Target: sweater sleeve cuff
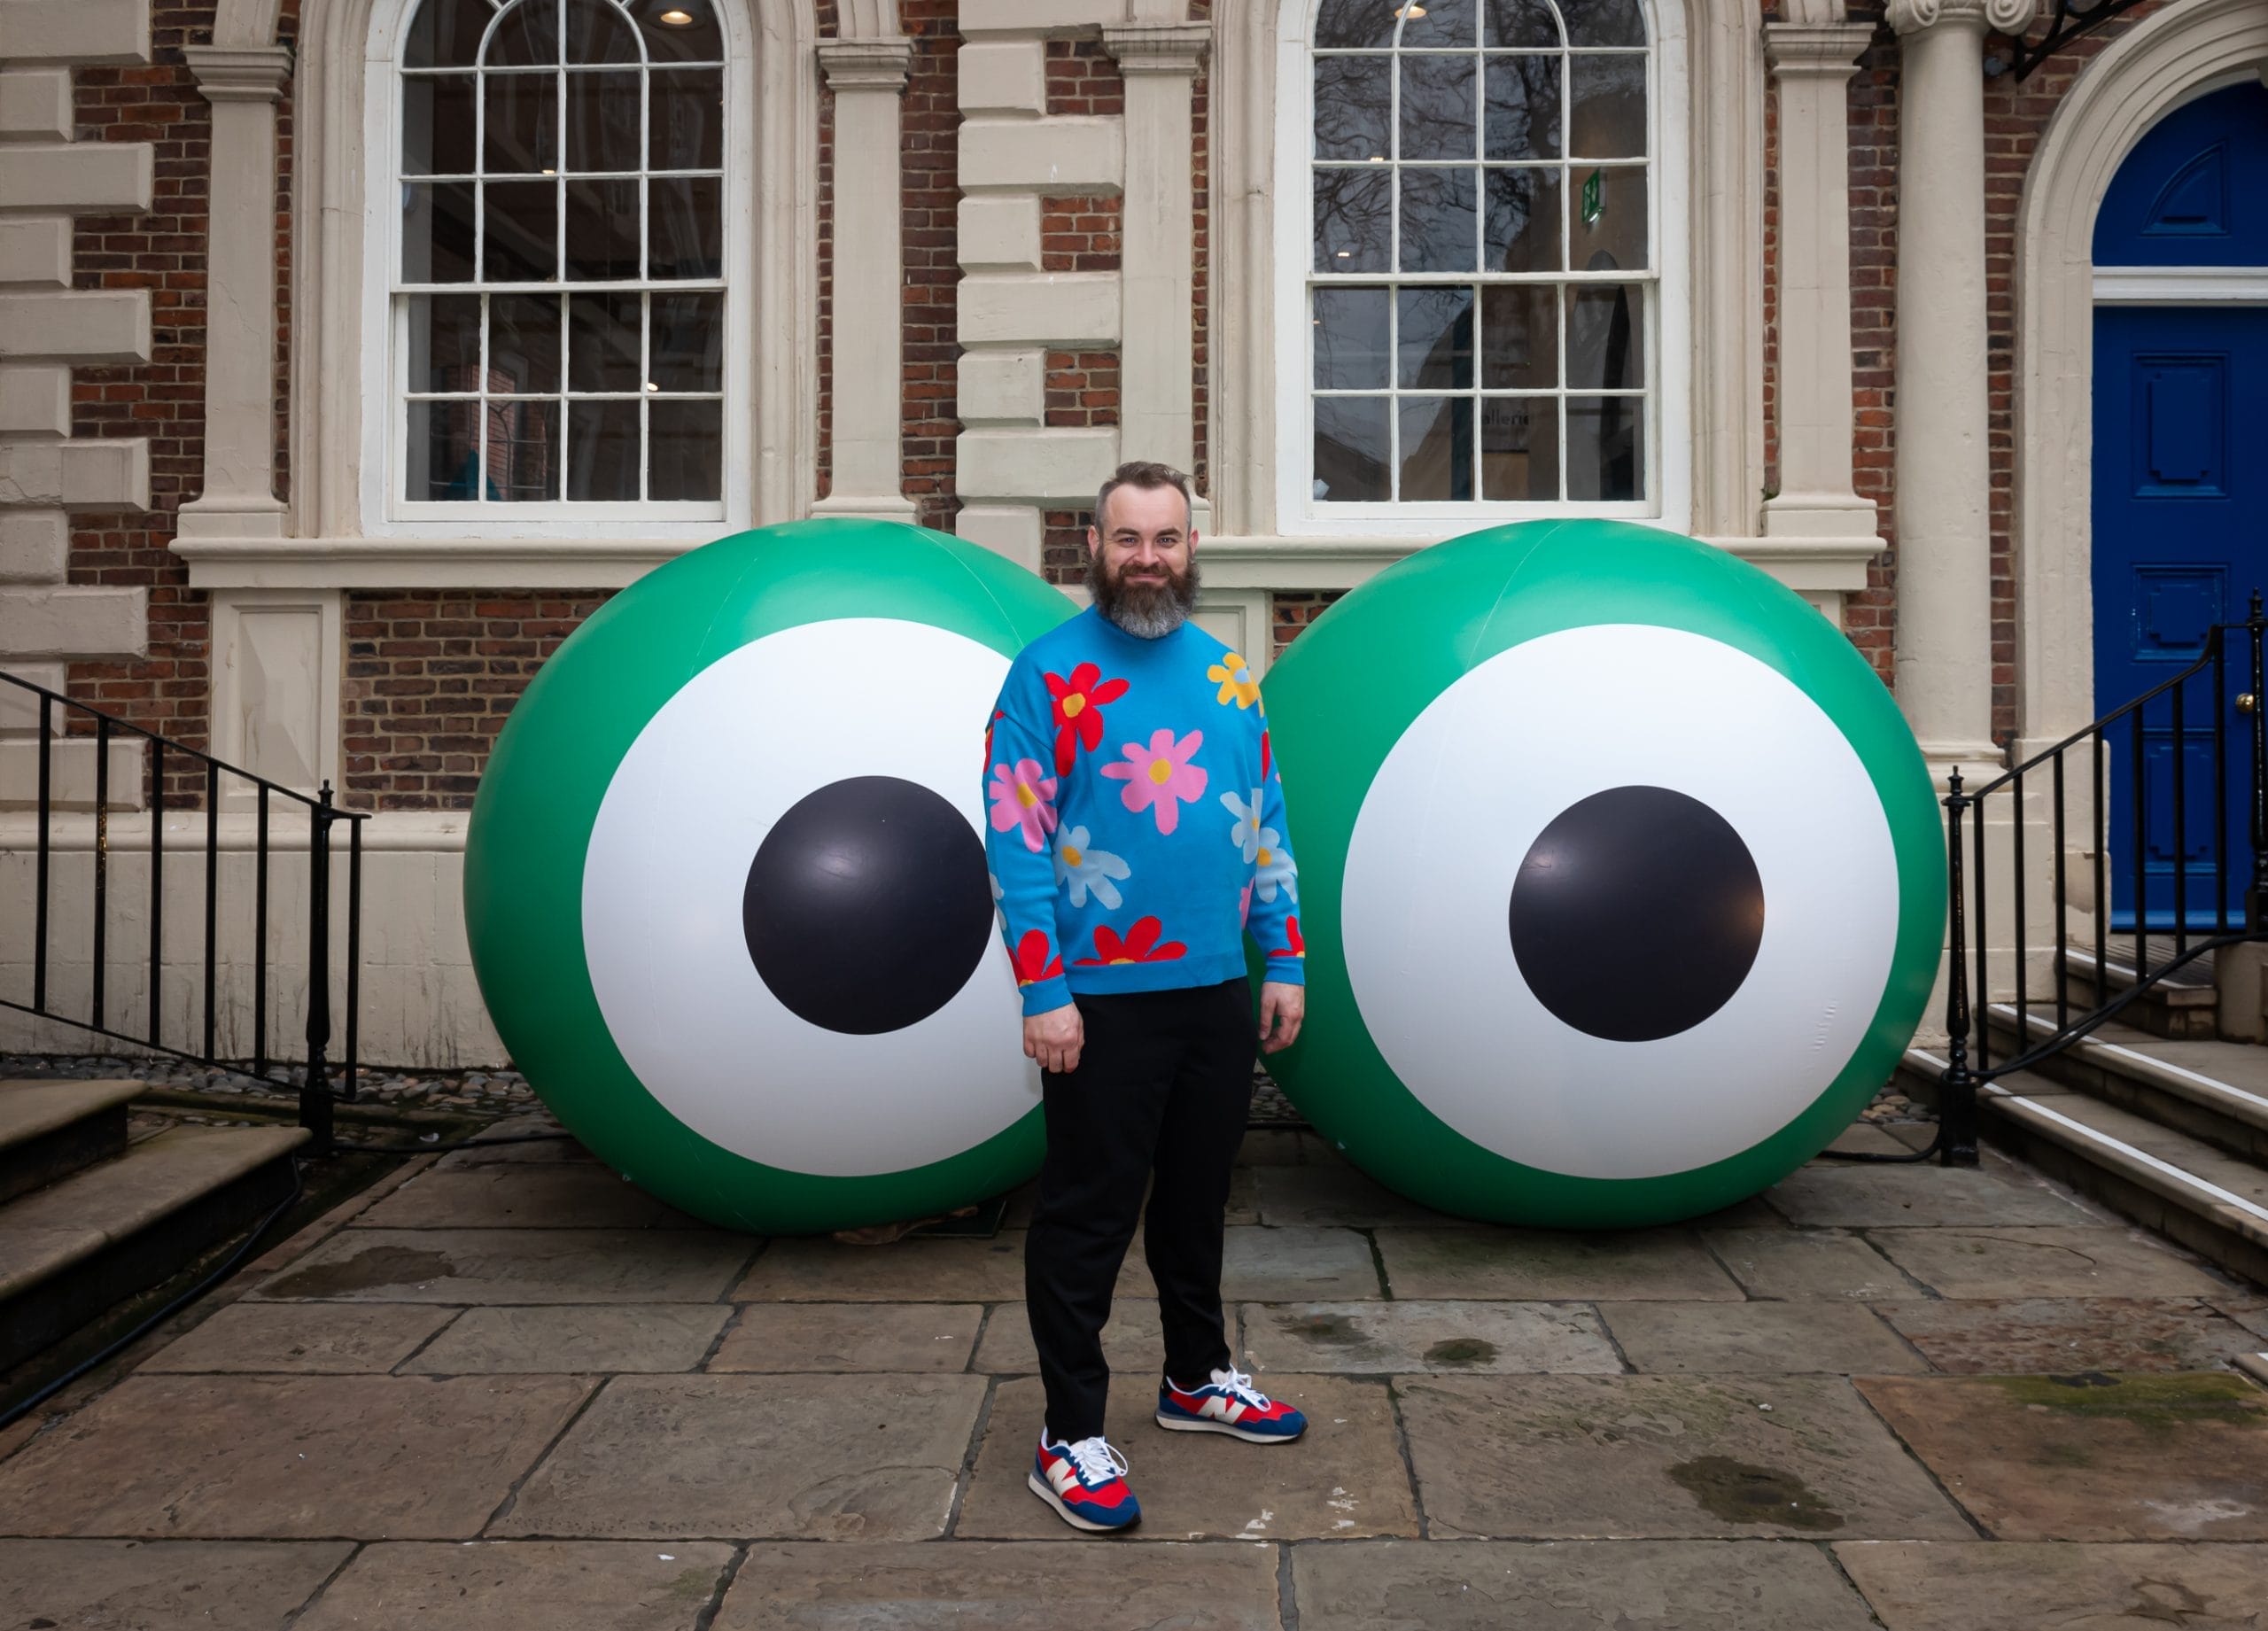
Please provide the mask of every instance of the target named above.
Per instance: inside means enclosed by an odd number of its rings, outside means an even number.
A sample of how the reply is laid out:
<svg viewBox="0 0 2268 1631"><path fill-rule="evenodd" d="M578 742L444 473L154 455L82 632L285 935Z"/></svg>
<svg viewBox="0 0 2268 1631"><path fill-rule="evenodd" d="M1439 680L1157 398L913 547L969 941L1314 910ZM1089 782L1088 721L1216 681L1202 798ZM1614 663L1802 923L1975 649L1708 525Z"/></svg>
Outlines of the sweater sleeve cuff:
<svg viewBox="0 0 2268 1631"><path fill-rule="evenodd" d="M1300 957L1269 958L1262 974L1263 982L1273 982L1301 986L1305 985L1304 959Z"/></svg>
<svg viewBox="0 0 2268 1631"><path fill-rule="evenodd" d="M1066 979L1060 975L1034 982L1021 987L1022 1015L1029 1018L1071 1005L1073 998Z"/></svg>

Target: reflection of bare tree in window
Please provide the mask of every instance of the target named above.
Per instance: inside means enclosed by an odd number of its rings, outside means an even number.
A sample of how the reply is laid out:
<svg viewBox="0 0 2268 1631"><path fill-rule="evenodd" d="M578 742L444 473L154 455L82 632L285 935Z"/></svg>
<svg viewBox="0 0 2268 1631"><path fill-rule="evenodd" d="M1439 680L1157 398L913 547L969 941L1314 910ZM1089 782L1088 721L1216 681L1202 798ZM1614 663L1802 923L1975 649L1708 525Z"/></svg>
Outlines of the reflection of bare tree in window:
<svg viewBox="0 0 2268 1631"><path fill-rule="evenodd" d="M1323 57L1315 62L1315 159L1363 162L1388 156L1391 105L1390 57Z"/></svg>
<svg viewBox="0 0 2268 1631"><path fill-rule="evenodd" d="M1557 0L1565 25L1568 43L1574 47L1643 47L1648 42L1637 0Z"/></svg>
<svg viewBox="0 0 2268 1631"><path fill-rule="evenodd" d="M1387 49L1393 44L1397 22L1393 6L1385 0L1324 0L1317 13L1314 43L1318 50Z"/></svg>
<svg viewBox="0 0 2268 1631"><path fill-rule="evenodd" d="M1391 230L1392 172L1386 167L1331 168L1318 167L1314 173L1315 267L1320 272L1374 272L1386 269Z"/></svg>
<svg viewBox="0 0 2268 1631"><path fill-rule="evenodd" d="M1492 57L1487 61L1486 157L1492 159L1533 159L1557 158L1560 151L1560 58L1551 56Z"/></svg>

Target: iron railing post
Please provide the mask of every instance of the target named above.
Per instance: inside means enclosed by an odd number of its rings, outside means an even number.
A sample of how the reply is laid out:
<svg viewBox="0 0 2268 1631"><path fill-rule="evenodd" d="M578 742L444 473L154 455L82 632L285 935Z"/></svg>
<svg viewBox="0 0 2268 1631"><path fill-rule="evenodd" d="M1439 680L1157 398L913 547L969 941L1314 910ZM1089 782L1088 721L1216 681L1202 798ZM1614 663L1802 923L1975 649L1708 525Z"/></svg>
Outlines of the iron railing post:
<svg viewBox="0 0 2268 1631"><path fill-rule="evenodd" d="M307 1017L306 1033L308 1054L299 1095L300 1123L314 1134L318 1149L328 1149L333 1142L333 1107L325 1056L330 1039L329 973L330 903L329 833L334 815L331 788L327 780L321 786L317 804L310 811L310 891Z"/></svg>
<svg viewBox="0 0 2268 1631"><path fill-rule="evenodd" d="M1948 1037L1948 1065L1939 1079L1940 1156L1945 1165L1975 1165L1977 1161L1976 1079L1969 1069L1968 1039L1971 1021L1967 970L1966 921L1961 845L1962 814L1968 802L1961 790L1961 779L1957 767L1950 775L1945 804L1948 813L1947 876L1949 897L1949 941L1946 1024Z"/></svg>

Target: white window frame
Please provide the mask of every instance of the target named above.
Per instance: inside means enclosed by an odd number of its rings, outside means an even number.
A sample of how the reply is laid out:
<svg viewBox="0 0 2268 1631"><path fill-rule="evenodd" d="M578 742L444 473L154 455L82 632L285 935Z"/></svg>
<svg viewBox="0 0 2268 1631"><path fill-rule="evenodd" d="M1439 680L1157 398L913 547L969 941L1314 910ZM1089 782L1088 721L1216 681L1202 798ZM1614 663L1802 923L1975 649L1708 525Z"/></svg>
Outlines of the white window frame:
<svg viewBox="0 0 2268 1631"><path fill-rule="evenodd" d="M468 503L410 501L399 495L405 466L407 356L400 340L396 289L400 265L401 46L419 0L385 0L369 31L364 68L362 140L368 181L362 268L359 521L363 536L408 540L522 538L601 540L622 538L628 524L643 540L695 545L753 523L749 461L735 455L752 440L752 298L743 261L754 238L753 128L755 114L750 45L736 4L711 0L725 40L724 375L723 487L718 501ZM708 288L708 280L690 280L687 289ZM580 286L560 283L561 293Z"/></svg>
<svg viewBox="0 0 2268 1631"><path fill-rule="evenodd" d="M1687 202L1689 183L1688 65L1683 6L1639 0L1650 32L1649 229L1655 267L1646 337L1653 372L1646 386L1646 497L1621 502L1471 501L1460 501L1317 502L1312 495L1313 394L1308 291L1312 254L1313 28L1319 0L1294 0L1282 8L1277 65L1274 377L1277 395L1276 511L1279 531L1301 536L1434 539L1488 524L1537 517L1612 516L1658 522L1682 531L1689 525L1692 477L1690 275ZM1351 287L1398 283L1455 284L1460 275L1389 272L1346 278Z"/></svg>

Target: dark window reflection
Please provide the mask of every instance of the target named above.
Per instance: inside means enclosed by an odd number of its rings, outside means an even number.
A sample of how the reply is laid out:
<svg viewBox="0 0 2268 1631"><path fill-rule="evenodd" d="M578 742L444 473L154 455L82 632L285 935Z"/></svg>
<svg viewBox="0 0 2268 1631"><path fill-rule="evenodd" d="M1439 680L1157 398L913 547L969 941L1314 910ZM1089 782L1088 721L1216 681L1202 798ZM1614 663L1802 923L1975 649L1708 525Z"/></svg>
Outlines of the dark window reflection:
<svg viewBox="0 0 2268 1631"><path fill-rule="evenodd" d="M1559 28L1545 0L1484 0L1484 44L1492 49L1556 48L1561 43Z"/></svg>
<svg viewBox="0 0 2268 1631"><path fill-rule="evenodd" d="M1568 498L1581 501L1630 501L1643 496L1643 444L1645 400L1635 397L1569 397L1566 401Z"/></svg>
<svg viewBox="0 0 2268 1631"><path fill-rule="evenodd" d="M613 281L636 279L639 276L638 183L625 179L575 180L565 184L568 250L566 275L572 281Z"/></svg>
<svg viewBox="0 0 2268 1631"><path fill-rule="evenodd" d="M1487 214L1484 222L1485 270L1516 273L1555 272L1565 268L1561 245L1561 170L1557 167L1491 168L1487 173Z"/></svg>
<svg viewBox="0 0 2268 1631"><path fill-rule="evenodd" d="M1315 291L1312 328L1314 386L1321 390L1384 389L1388 384L1389 291L1384 288L1324 288Z"/></svg>
<svg viewBox="0 0 2268 1631"><path fill-rule="evenodd" d="M476 392L479 387L481 297L476 294L408 296L405 307L409 329L408 360L408 390L417 393Z"/></svg>
<svg viewBox="0 0 2268 1631"><path fill-rule="evenodd" d="M566 59L571 62L638 62L641 53L632 27L613 6L596 0L568 0L565 16Z"/></svg>
<svg viewBox="0 0 2268 1631"><path fill-rule="evenodd" d="M1647 43L1643 21L1637 0L1558 0L1571 47L1641 47Z"/></svg>
<svg viewBox="0 0 2268 1631"><path fill-rule="evenodd" d="M1554 397L1482 397L1480 432L1483 499L1496 501L1550 502L1559 499L1557 403Z"/></svg>
<svg viewBox="0 0 2268 1631"><path fill-rule="evenodd" d="M634 73L573 73L566 75L566 168L576 173L637 171L641 164L641 75Z"/></svg>
<svg viewBox="0 0 2268 1631"><path fill-rule="evenodd" d="M1318 272L1361 273L1387 271L1391 226L1393 171L1386 166L1342 168L1319 167L1313 172L1315 268Z"/></svg>
<svg viewBox="0 0 2268 1631"><path fill-rule="evenodd" d="M1404 56L1401 57L1400 158L1403 159L1470 159L1477 157L1475 108L1478 58L1469 56Z"/></svg>
<svg viewBox="0 0 2268 1631"><path fill-rule="evenodd" d="M526 183L486 183L484 188L484 276L491 282L548 282L557 276L558 183L554 179Z"/></svg>
<svg viewBox="0 0 2268 1631"><path fill-rule="evenodd" d="M1362 162L1388 157L1393 58L1379 57L1325 57L1314 59L1315 158Z"/></svg>
<svg viewBox="0 0 2268 1631"><path fill-rule="evenodd" d="M1385 501L1390 498L1389 398L1318 398L1314 400L1313 496L1326 502Z"/></svg>
<svg viewBox="0 0 2268 1631"><path fill-rule="evenodd" d="M1403 22L1399 43L1407 48L1428 50L1473 46L1477 42L1476 17L1472 0L1422 0L1418 4L1395 4L1395 0L1373 0Z"/></svg>
<svg viewBox="0 0 2268 1631"><path fill-rule="evenodd" d="M560 389L561 304L557 296L499 294L490 297L490 329L487 388L493 392L538 393L555 392Z"/></svg>
<svg viewBox="0 0 2268 1631"><path fill-rule="evenodd" d="M482 76L485 111L483 169L489 173L531 175L557 171L558 75L551 73L535 74L492 74Z"/></svg>
<svg viewBox="0 0 2268 1631"><path fill-rule="evenodd" d="M649 404L649 496L656 501L717 501L721 495L722 446L722 409L719 401L659 400Z"/></svg>
<svg viewBox="0 0 2268 1631"><path fill-rule="evenodd" d="M1487 64L1487 100L1485 114L1485 157L1493 159L1549 159L1560 155L1560 58L1557 57L1512 56L1488 58Z"/></svg>
<svg viewBox="0 0 2268 1631"><path fill-rule="evenodd" d="M722 276L722 182L717 178L656 179L649 183L649 276L655 278L714 278Z"/></svg>
<svg viewBox="0 0 2268 1631"><path fill-rule="evenodd" d="M1388 0L1323 0L1316 19L1314 44L1318 50L1389 48L1394 43L1396 23L1394 9Z"/></svg>
<svg viewBox="0 0 2268 1631"><path fill-rule="evenodd" d="M662 392L717 392L722 388L723 295L719 293L656 294L651 296L650 382Z"/></svg>
<svg viewBox="0 0 2268 1631"><path fill-rule="evenodd" d="M470 66L475 63L482 37L495 12L485 0L423 0L413 19L404 45L404 65L410 68L435 66Z"/></svg>
<svg viewBox="0 0 2268 1631"><path fill-rule="evenodd" d="M1552 284L1508 284L1487 287L1482 292L1481 384L1487 389L1552 389L1557 385L1557 319L1558 288Z"/></svg>
<svg viewBox="0 0 2268 1631"><path fill-rule="evenodd" d="M1401 269L1406 272L1472 271L1475 268L1475 167L1401 168Z"/></svg>
<svg viewBox="0 0 2268 1631"><path fill-rule="evenodd" d="M404 188L403 252L402 278L407 283L464 283L473 280L477 190L474 183L416 183Z"/></svg>
<svg viewBox="0 0 2268 1631"><path fill-rule="evenodd" d="M546 502L558 500L559 403L555 400L490 400L481 417L485 429L485 498L496 502Z"/></svg>
<svg viewBox="0 0 2268 1631"><path fill-rule="evenodd" d="M641 0L633 8L651 64L722 62L724 54L722 36L713 8L713 0L671 0L666 5L655 0ZM689 19L684 23L672 23L662 19L673 12Z"/></svg>
<svg viewBox="0 0 2268 1631"><path fill-rule="evenodd" d="M1647 151L1647 62L1639 55L1577 55L1570 58L1570 155L1577 159L1644 157Z"/></svg>
<svg viewBox="0 0 2268 1631"><path fill-rule="evenodd" d="M1584 170L1579 166L1571 174L1580 178L1572 204L1570 227L1573 266L1583 270L1642 270L1649 265L1648 185L1646 169L1636 166L1608 166Z"/></svg>
<svg viewBox="0 0 2268 1631"><path fill-rule="evenodd" d="M483 65L491 66L504 66L556 65L560 60L558 0L522 0L502 12L489 38Z"/></svg>
<svg viewBox="0 0 2268 1631"><path fill-rule="evenodd" d="M403 176L427 175L470 175L474 169L475 105L476 78L468 74L412 77L404 82Z"/></svg>
<svg viewBox="0 0 2268 1631"><path fill-rule="evenodd" d="M650 167L656 170L721 168L724 116L722 74L718 70L691 70L650 75Z"/></svg>
<svg viewBox="0 0 2268 1631"><path fill-rule="evenodd" d="M643 297L634 292L595 292L573 295L569 301L569 386L576 392L635 392L642 390L641 314Z"/></svg>
<svg viewBox="0 0 2268 1631"><path fill-rule="evenodd" d="M1401 447L1400 496L1403 501L1469 501L1475 496L1473 481L1472 400L1470 397L1403 397L1399 400Z"/></svg>
<svg viewBox="0 0 2268 1631"><path fill-rule="evenodd" d="M640 497L641 434L640 423L641 403L636 400L575 400L569 404L569 499L578 501L633 501Z"/></svg>
<svg viewBox="0 0 2268 1631"><path fill-rule="evenodd" d="M1568 386L1573 389L1640 389L1645 383L1641 285L1594 285L1572 286L1567 330Z"/></svg>
<svg viewBox="0 0 2268 1631"><path fill-rule="evenodd" d="M1469 286L1450 288L1406 288L1398 291L1398 384L1405 388L1469 389L1472 383L1473 338L1473 291Z"/></svg>

